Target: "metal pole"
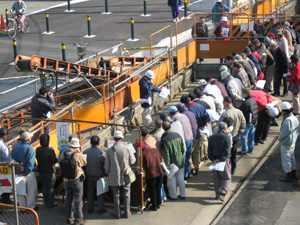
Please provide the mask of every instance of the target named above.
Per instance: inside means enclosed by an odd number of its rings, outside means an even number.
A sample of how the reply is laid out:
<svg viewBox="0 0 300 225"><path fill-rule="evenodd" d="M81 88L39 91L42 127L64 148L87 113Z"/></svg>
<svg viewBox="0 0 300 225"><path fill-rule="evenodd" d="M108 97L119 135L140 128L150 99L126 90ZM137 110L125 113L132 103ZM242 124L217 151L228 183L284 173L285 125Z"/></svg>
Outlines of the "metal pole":
<svg viewBox="0 0 300 225"><path fill-rule="evenodd" d="M65 50L66 46L65 48L65 44L64 41L61 45L62 51L62 60L65 61L66 61L66 55Z"/></svg>
<svg viewBox="0 0 300 225"><path fill-rule="evenodd" d="M173 65L172 67L173 61L171 55L171 48L168 49L169 54L168 52L169 56L169 60L170 72L170 100L172 100L172 83L173 69L172 71Z"/></svg>
<svg viewBox="0 0 300 225"><path fill-rule="evenodd" d="M87 22L88 32L88 36L91 36L91 31L90 22L91 18L90 15L87 15Z"/></svg>
<svg viewBox="0 0 300 225"><path fill-rule="evenodd" d="M8 9L5 9L6 19L6 26L8 26L8 15L9 13Z"/></svg>
<svg viewBox="0 0 300 225"><path fill-rule="evenodd" d="M147 0L144 0L144 15L146 16L147 15L147 11L146 4Z"/></svg>
<svg viewBox="0 0 300 225"><path fill-rule="evenodd" d="M12 176L13 192L14 205L15 217L15 224L18 225L19 225L18 209L17 206L17 195L16 190L15 175L15 167L13 164L11 167L12 172L11 170L11 174Z"/></svg>
<svg viewBox="0 0 300 225"><path fill-rule="evenodd" d="M47 11L45 17L46 15L46 32L49 33L49 14Z"/></svg>
<svg viewBox="0 0 300 225"><path fill-rule="evenodd" d="M108 13L108 2L109 1L105 0L105 12Z"/></svg>
<svg viewBox="0 0 300 225"><path fill-rule="evenodd" d="M116 93L115 85L115 81L113 81L113 90L114 104L113 113L114 111L114 116L113 121L114 119L114 124L116 124L117 109L116 108L116 95L115 91ZM114 132L117 128L116 125L115 127L114 125Z"/></svg>
<svg viewBox="0 0 300 225"><path fill-rule="evenodd" d="M135 18L131 17L131 39L134 40L135 39L134 36L134 19Z"/></svg>
<svg viewBox="0 0 300 225"><path fill-rule="evenodd" d="M17 53L17 42L15 38L13 40L13 46L14 56L14 60L15 60L18 54Z"/></svg>
<svg viewBox="0 0 300 225"><path fill-rule="evenodd" d="M184 0L184 16L187 17L187 0Z"/></svg>
<svg viewBox="0 0 300 225"><path fill-rule="evenodd" d="M68 0L68 11L71 11L70 6L70 0Z"/></svg>
<svg viewBox="0 0 300 225"><path fill-rule="evenodd" d="M71 117L73 121L75 118L74 105L71 107ZM75 125L76 124L72 123L72 132L74 135L75 131Z"/></svg>

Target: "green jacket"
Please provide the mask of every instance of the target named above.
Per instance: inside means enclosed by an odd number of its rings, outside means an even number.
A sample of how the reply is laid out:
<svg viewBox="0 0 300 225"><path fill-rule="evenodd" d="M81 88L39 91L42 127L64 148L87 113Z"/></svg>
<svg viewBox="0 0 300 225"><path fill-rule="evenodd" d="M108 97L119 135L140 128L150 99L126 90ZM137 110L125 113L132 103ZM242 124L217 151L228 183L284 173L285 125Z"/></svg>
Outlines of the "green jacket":
<svg viewBox="0 0 300 225"><path fill-rule="evenodd" d="M171 164L174 164L180 169L184 167L184 160L183 156L184 152L184 143L182 139L179 134L170 130L167 130L162 136L160 145L160 149L164 160L167 167Z"/></svg>

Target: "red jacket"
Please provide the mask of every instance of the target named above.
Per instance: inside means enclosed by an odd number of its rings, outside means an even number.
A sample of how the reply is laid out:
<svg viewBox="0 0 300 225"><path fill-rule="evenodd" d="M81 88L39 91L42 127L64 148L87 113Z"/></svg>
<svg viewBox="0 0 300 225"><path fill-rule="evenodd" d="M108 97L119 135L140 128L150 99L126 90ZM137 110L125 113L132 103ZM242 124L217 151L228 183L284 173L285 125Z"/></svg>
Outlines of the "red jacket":
<svg viewBox="0 0 300 225"><path fill-rule="evenodd" d="M267 104L272 102L272 97L268 94L265 92L261 90L251 90L251 94L253 98L254 98L257 103L258 108L258 112L260 112L265 109L265 108Z"/></svg>
<svg viewBox="0 0 300 225"><path fill-rule="evenodd" d="M295 67L291 72L291 75L289 77L289 86L293 81L298 87L300 83L300 63L298 62ZM290 67L289 70L290 72Z"/></svg>

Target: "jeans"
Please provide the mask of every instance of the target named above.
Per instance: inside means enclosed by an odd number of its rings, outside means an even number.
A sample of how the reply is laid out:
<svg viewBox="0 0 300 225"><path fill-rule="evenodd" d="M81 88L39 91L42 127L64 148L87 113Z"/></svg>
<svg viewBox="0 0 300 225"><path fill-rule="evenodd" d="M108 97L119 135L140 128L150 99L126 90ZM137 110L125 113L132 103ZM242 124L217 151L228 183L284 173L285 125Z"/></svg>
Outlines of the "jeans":
<svg viewBox="0 0 300 225"><path fill-rule="evenodd" d="M179 5L175 5L177 6L171 6L173 19L176 19L179 15L179 11L180 13L179 9Z"/></svg>
<svg viewBox="0 0 300 225"><path fill-rule="evenodd" d="M78 177L78 179L71 181L64 181L66 196L66 205L67 217L69 218L73 218L74 212L73 214L72 204L74 198L75 223L76 222L81 222L83 219L83 212L82 214L83 203L82 199L83 193L83 182L80 181Z"/></svg>
<svg viewBox="0 0 300 225"><path fill-rule="evenodd" d="M54 173L40 173L40 178L42 183L43 189L43 195L44 205L47 207L52 207L54 204L55 188L56 174Z"/></svg>
<svg viewBox="0 0 300 225"><path fill-rule="evenodd" d="M184 177L187 178L188 178L191 173L191 164L190 166L191 160L191 155L193 144L193 140L191 140L186 142L186 149L185 160L185 164Z"/></svg>
<svg viewBox="0 0 300 225"><path fill-rule="evenodd" d="M90 210L94 210L94 200L97 188L97 181L98 181L100 177L88 176L87 177L87 188L88 192L87 193L88 205L88 209ZM102 194L97 196L98 210L104 210L105 208L104 198L104 194Z"/></svg>
<svg viewBox="0 0 300 225"><path fill-rule="evenodd" d="M159 176L154 178L146 179L146 181L150 197L152 206L153 208L157 209L157 206L161 205L162 200L161 197L162 178L162 175Z"/></svg>
<svg viewBox="0 0 300 225"><path fill-rule="evenodd" d="M237 144L239 140L239 134L238 134L232 138L232 142L231 155L231 173L233 174L235 173L236 165L236 160L237 148Z"/></svg>
<svg viewBox="0 0 300 225"><path fill-rule="evenodd" d="M245 131L241 134L242 148L242 152L244 153L253 152L254 146L254 137L255 135L254 124L250 122L251 123L247 123L246 126Z"/></svg>

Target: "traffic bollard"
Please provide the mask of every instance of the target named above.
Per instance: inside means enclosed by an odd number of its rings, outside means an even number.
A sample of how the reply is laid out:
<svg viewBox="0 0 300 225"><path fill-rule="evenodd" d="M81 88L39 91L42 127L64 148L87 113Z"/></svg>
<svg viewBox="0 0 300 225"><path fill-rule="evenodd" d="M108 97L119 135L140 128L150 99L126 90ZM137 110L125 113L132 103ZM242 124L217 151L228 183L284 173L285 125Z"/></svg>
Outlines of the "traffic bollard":
<svg viewBox="0 0 300 225"><path fill-rule="evenodd" d="M8 9L5 9L6 19L6 28L8 25L8 16L9 12Z"/></svg>
<svg viewBox="0 0 300 225"><path fill-rule="evenodd" d="M65 44L64 41L61 45L62 49L62 60L65 61L66 61L66 55L65 50L66 46L65 48Z"/></svg>
<svg viewBox="0 0 300 225"><path fill-rule="evenodd" d="M187 0L184 0L184 16L187 17Z"/></svg>
<svg viewBox="0 0 300 225"><path fill-rule="evenodd" d="M146 16L147 15L147 11L146 2L148 0L144 0L144 15Z"/></svg>
<svg viewBox="0 0 300 225"><path fill-rule="evenodd" d="M108 2L109 1L105 0L105 13L108 13Z"/></svg>
<svg viewBox="0 0 300 225"><path fill-rule="evenodd" d="M47 11L45 15L46 17L46 32L49 33L49 14Z"/></svg>
<svg viewBox="0 0 300 225"><path fill-rule="evenodd" d="M71 11L70 6L71 8L70 4L70 0L68 0L68 11Z"/></svg>
<svg viewBox="0 0 300 225"><path fill-rule="evenodd" d="M17 56L17 42L15 38L13 40L13 46L14 56L14 60Z"/></svg>
<svg viewBox="0 0 300 225"><path fill-rule="evenodd" d="M134 36L134 19L135 18L131 17L131 39L134 40L135 39Z"/></svg>
<svg viewBox="0 0 300 225"><path fill-rule="evenodd" d="M88 36L91 36L91 31L90 22L91 18L90 15L87 15L87 24L88 32Z"/></svg>

